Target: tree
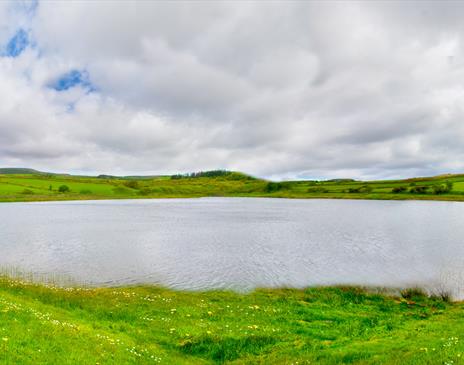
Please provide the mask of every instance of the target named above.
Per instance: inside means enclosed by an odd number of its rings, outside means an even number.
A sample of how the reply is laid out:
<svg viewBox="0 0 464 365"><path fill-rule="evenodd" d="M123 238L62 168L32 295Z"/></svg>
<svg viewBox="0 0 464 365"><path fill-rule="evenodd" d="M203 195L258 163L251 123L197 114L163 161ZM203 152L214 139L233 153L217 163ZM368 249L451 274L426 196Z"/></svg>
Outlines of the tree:
<svg viewBox="0 0 464 365"><path fill-rule="evenodd" d="M70 191L70 188L66 185L61 185L58 190L61 193L65 193Z"/></svg>

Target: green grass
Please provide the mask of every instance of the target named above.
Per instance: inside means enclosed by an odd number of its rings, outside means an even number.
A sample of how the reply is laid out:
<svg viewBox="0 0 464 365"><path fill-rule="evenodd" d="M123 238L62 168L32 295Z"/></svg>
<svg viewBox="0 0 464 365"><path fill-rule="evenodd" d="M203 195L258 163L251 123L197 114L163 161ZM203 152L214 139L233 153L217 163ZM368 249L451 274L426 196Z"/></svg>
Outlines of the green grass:
<svg viewBox="0 0 464 365"><path fill-rule="evenodd" d="M464 355L464 304L448 302L413 291L403 297L367 292L357 288L326 288L258 290L247 295L228 292L184 292L152 287L106 288L59 288L23 282L3 277L0 281L0 364L213 364L352 364L460 364Z"/></svg>
<svg viewBox="0 0 464 365"><path fill-rule="evenodd" d="M14 174L15 170L0 170L9 172L0 175L0 201L27 201L113 199L158 198L182 198L215 196L234 197L316 198L353 199L416 200L437 200L464 201L464 175L449 175L401 180L377 181L351 181L347 180L327 181L292 181L276 183L250 177L244 174L234 172L226 173L220 176L209 176L174 178L167 176L128 177L122 178L108 176L96 177L36 173ZM447 182L452 183L452 189L442 194L434 194L433 187L438 185L445 186ZM414 187L425 187L429 190L422 194L411 192ZM63 185L69 186L70 192L60 193L58 188ZM403 187L405 192L395 193L394 188Z"/></svg>
<svg viewBox="0 0 464 365"><path fill-rule="evenodd" d="M416 291L405 292L404 297L367 292L357 288L327 288L259 290L248 294L225 292L184 292L152 287L114 288L56 288L0 277L0 364L218 364L222 363L249 364L463 364L464 346L460 335L464 332L464 303L450 303L439 298L430 298ZM0 201L21 201L222 196L306 198L395 199L464 200L464 174L393 181L293 181L278 184L236 173L213 177L170 178L165 176L118 178L109 176L104 178L36 173L14 174L14 170L0 176ZM409 193L410 187L443 184L453 182L452 190L444 194L433 194L430 188L425 194ZM393 193L391 189L403 185L407 192ZM60 193L58 188L63 185L69 186L70 192Z"/></svg>

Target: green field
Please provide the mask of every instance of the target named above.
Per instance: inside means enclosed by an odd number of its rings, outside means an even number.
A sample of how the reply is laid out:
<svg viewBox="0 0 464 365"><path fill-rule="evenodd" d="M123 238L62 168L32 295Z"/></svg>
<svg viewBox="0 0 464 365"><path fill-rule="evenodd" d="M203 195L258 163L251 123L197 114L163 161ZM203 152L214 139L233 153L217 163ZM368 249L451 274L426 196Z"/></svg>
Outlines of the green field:
<svg viewBox="0 0 464 365"><path fill-rule="evenodd" d="M248 294L225 292L179 292L153 287L106 288L93 289L45 287L3 277L0 282L0 364L218 364L222 363L247 364L460 364L464 355L464 303L448 303L440 297L432 298L414 291L395 296L368 292L355 288L328 288L259 290Z"/></svg>
<svg viewBox="0 0 464 365"><path fill-rule="evenodd" d="M416 291L388 294L352 288L326 288L258 290L248 294L225 292L184 292L152 287L96 288L61 288L29 283L0 276L0 364L219 364L223 363L244 364L463 364L464 342L460 339L464 329L464 302L448 302L446 297L429 297ZM109 176L93 177L50 174L28 171L19 174L14 170L0 174L0 202L93 199L162 198L218 196L313 198L390 199L464 200L464 174L393 181L294 181L277 183L254 178L240 173L199 174L191 176L113 177Z"/></svg>
<svg viewBox="0 0 464 365"><path fill-rule="evenodd" d="M30 201L100 199L168 198L225 196L234 197L326 198L361 199L387 199L404 200L408 199L464 201L464 175L449 175L401 180L375 181L357 181L344 179L328 181L298 181L272 182L235 172L223 172L203 173L193 176L112 177L108 176L95 177L52 174L33 172L16 174L14 170L2 174L5 170L0 169L0 201ZM61 186L66 186L70 191L60 191Z"/></svg>

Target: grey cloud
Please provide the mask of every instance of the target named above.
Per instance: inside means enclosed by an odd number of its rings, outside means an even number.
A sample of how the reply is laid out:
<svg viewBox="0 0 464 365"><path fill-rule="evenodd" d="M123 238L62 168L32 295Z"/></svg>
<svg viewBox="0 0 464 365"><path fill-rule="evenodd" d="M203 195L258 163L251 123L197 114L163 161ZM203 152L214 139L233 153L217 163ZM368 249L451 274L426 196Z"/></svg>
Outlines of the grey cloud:
<svg viewBox="0 0 464 365"><path fill-rule="evenodd" d="M153 173L188 171L213 168L231 168L257 175L279 178L331 178L335 177L378 178L456 172L464 168L463 129L462 125L464 94L461 81L464 76L463 25L464 5L458 2L348 2L344 1L322 2L279 1L265 2L212 2L76 1L71 3L40 2L35 16L31 18L17 13L6 22L0 21L0 41L5 43L17 27L26 27L37 45L14 59L0 58L0 89L3 99L0 109L0 162L40 168L113 173ZM46 83L71 69L87 70L98 91L90 94L79 88L58 92L48 89ZM1 4L0 15L8 13L12 5Z"/></svg>

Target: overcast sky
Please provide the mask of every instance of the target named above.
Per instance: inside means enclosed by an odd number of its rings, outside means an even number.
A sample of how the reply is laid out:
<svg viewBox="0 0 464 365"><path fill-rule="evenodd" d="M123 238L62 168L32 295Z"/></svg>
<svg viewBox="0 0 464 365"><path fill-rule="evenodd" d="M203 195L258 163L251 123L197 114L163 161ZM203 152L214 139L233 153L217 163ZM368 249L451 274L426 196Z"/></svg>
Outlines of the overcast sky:
<svg viewBox="0 0 464 365"><path fill-rule="evenodd" d="M275 179L352 177L369 179L421 176L464 171L464 2L382 2L290 2L198 2L98 1L22 2L0 2L0 166L34 167L41 170L78 173L143 174L186 172L222 168Z"/></svg>

